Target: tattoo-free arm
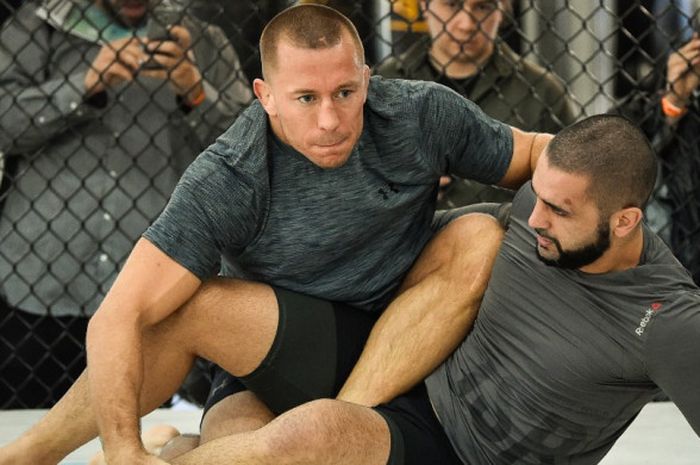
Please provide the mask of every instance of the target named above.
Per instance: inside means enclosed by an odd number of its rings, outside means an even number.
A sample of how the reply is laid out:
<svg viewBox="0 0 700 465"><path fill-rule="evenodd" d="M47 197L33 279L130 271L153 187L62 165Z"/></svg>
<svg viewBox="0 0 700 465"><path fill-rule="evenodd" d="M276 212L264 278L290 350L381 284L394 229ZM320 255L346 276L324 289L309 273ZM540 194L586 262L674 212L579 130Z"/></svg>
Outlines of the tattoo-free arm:
<svg viewBox="0 0 700 465"><path fill-rule="evenodd" d="M513 142L513 153L510 165L505 175L498 184L499 186L513 189L517 189L525 182L530 179L535 168L540 155L550 140L554 137L552 134L542 133L525 132L513 127L512 126Z"/></svg>
<svg viewBox="0 0 700 465"><path fill-rule="evenodd" d="M140 402L141 387L144 377L143 369L142 334L144 330L163 320L177 309L194 294L201 283L198 278L174 261L145 239L141 239L135 247L120 274L97 312L90 321L87 335L88 375L91 404L95 413L99 431L107 459L113 464L130 463L132 458L144 454L139 434Z"/></svg>

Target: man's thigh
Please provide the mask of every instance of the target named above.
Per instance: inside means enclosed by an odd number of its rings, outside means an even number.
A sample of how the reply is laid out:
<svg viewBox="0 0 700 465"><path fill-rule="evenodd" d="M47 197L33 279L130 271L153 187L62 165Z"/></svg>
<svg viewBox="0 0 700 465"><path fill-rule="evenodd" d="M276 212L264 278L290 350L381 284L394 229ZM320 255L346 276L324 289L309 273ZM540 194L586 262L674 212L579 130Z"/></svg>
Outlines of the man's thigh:
<svg viewBox="0 0 700 465"><path fill-rule="evenodd" d="M429 399L425 385L421 383L408 392L398 397L392 401L374 408L385 420L389 427L391 438L391 448L390 455L387 465L462 465L435 414Z"/></svg>
<svg viewBox="0 0 700 465"><path fill-rule="evenodd" d="M235 377L218 367L214 367L212 386L205 408L205 414L214 405L231 395L246 390L251 391L276 415L314 399L334 397L343 385L360 355L377 316L343 304L330 302L281 289L274 289L279 307L279 322L276 336L269 352L258 368L248 375L241 377Z"/></svg>

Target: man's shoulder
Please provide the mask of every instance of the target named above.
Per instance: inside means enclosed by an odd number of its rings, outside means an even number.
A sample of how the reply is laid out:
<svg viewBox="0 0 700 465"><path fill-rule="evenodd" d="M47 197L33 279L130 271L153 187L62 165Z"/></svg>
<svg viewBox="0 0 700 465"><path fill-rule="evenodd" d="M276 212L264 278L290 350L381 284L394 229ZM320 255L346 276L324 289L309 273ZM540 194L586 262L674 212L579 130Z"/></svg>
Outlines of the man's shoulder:
<svg viewBox="0 0 700 465"><path fill-rule="evenodd" d="M268 147L267 138L268 125L267 116L259 101L255 100L215 142L206 150L205 154L215 155L218 161L239 173L245 176L258 176L263 172L267 172Z"/></svg>
<svg viewBox="0 0 700 465"><path fill-rule="evenodd" d="M446 87L431 81L385 78L381 76L371 76L367 102L371 110L383 112L406 114L412 111L419 111L423 102L432 99L445 99L454 98L457 94Z"/></svg>

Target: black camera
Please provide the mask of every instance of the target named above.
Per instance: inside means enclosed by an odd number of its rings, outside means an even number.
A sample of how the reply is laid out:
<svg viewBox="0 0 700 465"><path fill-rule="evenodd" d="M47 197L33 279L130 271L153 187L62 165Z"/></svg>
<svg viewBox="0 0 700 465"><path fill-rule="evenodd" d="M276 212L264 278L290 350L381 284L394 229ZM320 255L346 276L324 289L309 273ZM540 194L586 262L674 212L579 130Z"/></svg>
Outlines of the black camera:
<svg viewBox="0 0 700 465"><path fill-rule="evenodd" d="M182 15L180 11L172 8L157 8L149 19L147 25L146 38L151 41L168 41L173 39L169 32L169 28L179 23L181 20ZM159 54L158 50L150 50L144 45L143 49L150 57L142 64L141 68L146 70L151 69L162 69L162 65L158 61L154 59L154 55Z"/></svg>

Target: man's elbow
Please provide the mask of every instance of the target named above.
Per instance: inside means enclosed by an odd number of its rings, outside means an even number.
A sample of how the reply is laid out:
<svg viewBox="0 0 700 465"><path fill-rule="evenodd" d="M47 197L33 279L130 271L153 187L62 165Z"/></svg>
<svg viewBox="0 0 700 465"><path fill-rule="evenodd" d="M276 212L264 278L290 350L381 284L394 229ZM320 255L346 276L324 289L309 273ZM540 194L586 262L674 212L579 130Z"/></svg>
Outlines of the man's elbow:
<svg viewBox="0 0 700 465"><path fill-rule="evenodd" d="M86 346L88 353L95 344L104 344L104 341L110 338L116 337L129 331L140 331L143 325L137 315L130 312L119 312L118 309L107 307L103 304L94 315L90 318L87 329L86 338Z"/></svg>

